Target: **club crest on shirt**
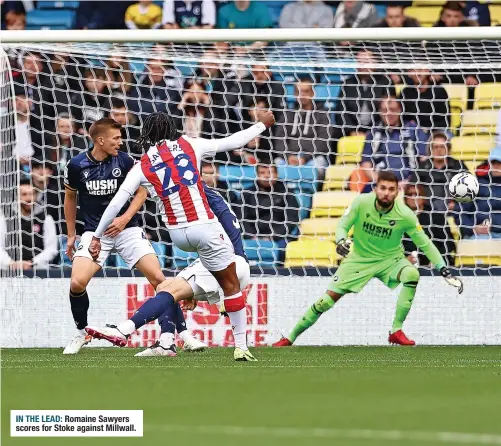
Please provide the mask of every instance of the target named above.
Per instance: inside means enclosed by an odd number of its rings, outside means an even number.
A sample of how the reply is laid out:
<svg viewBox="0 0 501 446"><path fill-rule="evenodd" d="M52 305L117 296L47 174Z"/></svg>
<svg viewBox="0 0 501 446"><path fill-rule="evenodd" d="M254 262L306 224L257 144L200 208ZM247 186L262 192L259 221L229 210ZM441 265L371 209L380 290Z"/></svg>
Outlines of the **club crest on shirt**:
<svg viewBox="0 0 501 446"><path fill-rule="evenodd" d="M121 176L121 169L119 168L114 168L112 171L112 175L115 177L117 177Z"/></svg>
<svg viewBox="0 0 501 446"><path fill-rule="evenodd" d="M390 226L394 226L396 222L394 220L390 220L389 223Z"/></svg>

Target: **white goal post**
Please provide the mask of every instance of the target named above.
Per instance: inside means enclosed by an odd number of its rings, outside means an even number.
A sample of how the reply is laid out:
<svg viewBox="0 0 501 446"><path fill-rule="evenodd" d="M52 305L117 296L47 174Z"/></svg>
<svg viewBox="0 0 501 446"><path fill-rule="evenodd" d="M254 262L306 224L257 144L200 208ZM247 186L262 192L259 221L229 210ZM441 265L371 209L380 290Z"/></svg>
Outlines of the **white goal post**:
<svg viewBox="0 0 501 446"><path fill-rule="evenodd" d="M20 121L28 123L33 153L18 169L13 134L2 131L0 166L10 166L0 178L13 192L10 206L20 212L15 192L21 179L30 179L35 185L40 215L49 214L56 224L59 254L48 264L24 272L26 277L1 278L0 304L6 311L0 322L7 335L7 346L61 346L68 340L74 327L66 300L70 263L64 254L65 240L62 181L65 160L92 146L86 132L91 122L107 115L124 122L124 148L137 158L141 153L134 143L145 115L159 109L173 114L181 132L208 138L220 138L253 124L256 108L272 108L278 123L261 138L205 167L204 179L214 179L242 221L245 248L252 266L253 282L247 292L254 345L267 345L283 330L287 331L327 284L340 259L335 250L334 233L342 213L358 193L367 192L379 170L394 170L424 227L449 263L465 280L465 294L459 300L429 266L426 257L406 241L406 253L417 261L424 276L409 323L410 330L424 330L418 342L432 344L501 344L501 195L490 177L487 160L492 149L501 143L501 34L501 27L462 28L149 30L0 31L0 43L13 67L1 62L0 100L3 104L8 79L10 91L10 126L16 127L13 94L25 96L29 110ZM374 281L355 299L348 300L324 319L327 332L313 331L299 340L306 344L383 344L393 305L384 286ZM89 290L92 322L110 322L125 316L152 293L144 279L128 271L119 257L113 255L100 278L93 281ZM149 202L141 218L167 274L173 274L194 259L172 246L158 216L157 203ZM478 167L489 195L468 206L452 204L445 187L453 171L469 170L474 174ZM226 345L227 327L208 306L201 305L199 313L189 317L190 326L216 345ZM434 164L430 151L435 139L445 147L456 164ZM260 166L277 166L277 183L270 188L258 180ZM60 302L64 302L63 323L39 317ZM158 327L148 324L131 345L147 344ZM23 239L19 224L0 236ZM26 322L34 327L38 336L25 337L20 326ZM364 326L359 338L354 338L350 326ZM482 237L475 235L481 225L488 227ZM248 42L264 42L249 49Z"/></svg>

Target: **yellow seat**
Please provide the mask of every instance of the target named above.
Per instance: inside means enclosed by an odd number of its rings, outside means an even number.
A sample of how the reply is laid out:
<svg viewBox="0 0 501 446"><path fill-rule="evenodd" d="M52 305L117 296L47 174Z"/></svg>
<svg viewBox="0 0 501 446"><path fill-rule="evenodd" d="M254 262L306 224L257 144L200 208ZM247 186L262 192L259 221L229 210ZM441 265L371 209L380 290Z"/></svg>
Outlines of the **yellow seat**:
<svg viewBox="0 0 501 446"><path fill-rule="evenodd" d="M489 5L490 14L491 20L491 26L494 26L501 25L501 4L496 4L498 5ZM499 3L501 2L497 2L495 3Z"/></svg>
<svg viewBox="0 0 501 446"><path fill-rule="evenodd" d="M451 230L453 237L456 242L460 239L460 235L459 228L456 223L454 217L450 216L448 217L447 218L447 222Z"/></svg>
<svg viewBox="0 0 501 446"><path fill-rule="evenodd" d="M344 189L347 180L352 172L357 166L354 164L347 164L345 165L335 165L329 166L326 172L323 188L324 191L333 190L340 190Z"/></svg>
<svg viewBox="0 0 501 446"><path fill-rule="evenodd" d="M420 6L418 7L412 6L405 9L405 16L414 18L418 20L422 26L431 26L439 20L441 9L439 6Z"/></svg>
<svg viewBox="0 0 501 446"><path fill-rule="evenodd" d="M400 95L402 91L406 86L405 84L398 84L396 85L395 86L395 90L397 97L400 97Z"/></svg>
<svg viewBox="0 0 501 446"><path fill-rule="evenodd" d="M475 173L477 167L480 163L478 161L472 160L463 160L466 166L471 173Z"/></svg>
<svg viewBox="0 0 501 446"><path fill-rule="evenodd" d="M456 158L465 161L485 160L488 156L492 147L495 145L494 140L491 136L478 136L472 135L470 136L453 137L451 141L451 155Z"/></svg>
<svg viewBox="0 0 501 446"><path fill-rule="evenodd" d="M480 83L475 89L475 96L474 109L487 109L492 110L501 107L501 83Z"/></svg>
<svg viewBox="0 0 501 446"><path fill-rule="evenodd" d="M470 135L492 135L496 133L496 127L499 111L500 110L469 110L462 113L462 126L460 132L461 136Z"/></svg>
<svg viewBox="0 0 501 446"><path fill-rule="evenodd" d="M334 241L336 228L339 222L339 218L317 218L313 219L305 219L301 221L300 229L301 239L331 240Z"/></svg>
<svg viewBox="0 0 501 446"><path fill-rule="evenodd" d="M334 266L339 258L338 254L336 252L336 246L333 242L316 240L299 240L288 243L286 250L285 267L315 266L322 267L327 267Z"/></svg>
<svg viewBox="0 0 501 446"><path fill-rule="evenodd" d="M344 211L352 202L359 193L348 191L331 191L329 192L318 192L313 195L312 209L310 217L312 218L333 217L339 217L343 215Z"/></svg>
<svg viewBox="0 0 501 446"><path fill-rule="evenodd" d="M360 162L365 140L365 135L348 136L340 138L338 144L338 152L336 158L336 164L344 164L355 163L355 164Z"/></svg>
<svg viewBox="0 0 501 446"><path fill-rule="evenodd" d="M501 240L462 240L458 242L455 262L456 266L473 266L477 265L496 266L501 266Z"/></svg>
<svg viewBox="0 0 501 446"><path fill-rule="evenodd" d="M467 107L468 92L466 84L442 84L446 91L449 98L450 111L451 115L451 126L453 130L459 127L461 123L461 114Z"/></svg>
<svg viewBox="0 0 501 446"><path fill-rule="evenodd" d="M447 0L414 0L412 4L412 6L441 6L445 4Z"/></svg>

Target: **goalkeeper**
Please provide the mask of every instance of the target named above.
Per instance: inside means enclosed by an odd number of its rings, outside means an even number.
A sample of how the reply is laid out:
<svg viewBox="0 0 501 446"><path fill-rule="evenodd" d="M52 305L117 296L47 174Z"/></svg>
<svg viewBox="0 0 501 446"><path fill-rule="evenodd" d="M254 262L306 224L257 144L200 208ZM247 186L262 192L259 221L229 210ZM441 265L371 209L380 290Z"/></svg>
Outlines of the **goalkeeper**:
<svg viewBox="0 0 501 446"><path fill-rule="evenodd" d="M345 258L340 265L331 281L325 294L312 305L291 332L288 338L282 338L272 346L283 347L292 345L300 334L316 323L322 314L333 307L344 294L359 292L374 277L380 279L389 289L395 289L401 282L402 288L398 297L395 315L388 341L393 344L406 345L415 345L415 342L407 338L401 328L411 308L420 276L418 270L405 258L401 242L404 232L409 235L417 247L422 250L449 284L457 288L460 294L463 290L462 281L451 274L438 250L424 232L412 210L405 205L402 199L398 198L398 179L393 173L385 171L379 173L374 192L358 196L346 210L338 225L336 232L337 253ZM348 237L348 233L353 226L353 241ZM350 247L353 242L353 248L350 253Z"/></svg>

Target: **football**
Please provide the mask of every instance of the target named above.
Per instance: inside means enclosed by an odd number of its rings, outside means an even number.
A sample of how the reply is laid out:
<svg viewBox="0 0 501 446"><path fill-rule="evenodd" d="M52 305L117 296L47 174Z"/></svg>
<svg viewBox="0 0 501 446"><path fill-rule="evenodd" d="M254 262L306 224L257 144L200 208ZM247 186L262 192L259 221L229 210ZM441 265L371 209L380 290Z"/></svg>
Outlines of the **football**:
<svg viewBox="0 0 501 446"><path fill-rule="evenodd" d="M460 202L469 202L475 199L479 191L479 184L475 176L467 172L462 172L455 175L451 180L449 184L449 191L452 197L456 200Z"/></svg>

